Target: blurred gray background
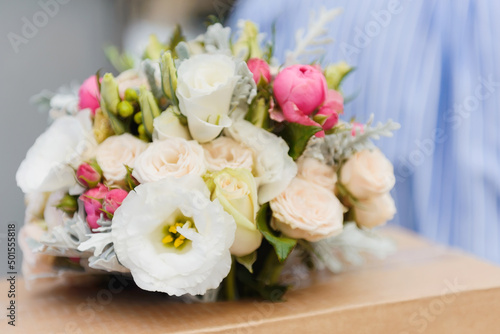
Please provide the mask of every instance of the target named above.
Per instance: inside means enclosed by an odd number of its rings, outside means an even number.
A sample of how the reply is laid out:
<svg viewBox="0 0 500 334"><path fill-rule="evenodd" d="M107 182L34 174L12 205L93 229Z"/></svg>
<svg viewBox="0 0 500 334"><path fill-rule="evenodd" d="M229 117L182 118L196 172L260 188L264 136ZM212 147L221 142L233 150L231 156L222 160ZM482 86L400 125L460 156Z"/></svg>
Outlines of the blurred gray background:
<svg viewBox="0 0 500 334"><path fill-rule="evenodd" d="M103 47L111 43L119 47L127 46L132 49L152 32L157 32L160 38L165 38L176 23L180 23L187 27L187 34L196 34L203 26L204 19L209 13L222 14L230 8L231 0L208 1L204 0L142 0L90 0L86 1L66 0L18 0L14 1L1 1L0 6L0 31L2 35L0 45L0 99L2 106L0 125L2 190L0 204L0 276L6 272L6 242L7 224L15 222L18 231L24 220L24 197L20 189L16 186L15 173L29 148L48 125L48 115L38 112L35 106L29 103L30 97L45 89L56 91L60 86L69 84L73 81L80 83L99 69L106 71L113 71L103 52ZM30 31L26 34L26 20L33 24L35 20L40 20L36 31ZM15 48L12 44L14 34L23 40ZM21 255L18 249L17 268L20 272Z"/></svg>

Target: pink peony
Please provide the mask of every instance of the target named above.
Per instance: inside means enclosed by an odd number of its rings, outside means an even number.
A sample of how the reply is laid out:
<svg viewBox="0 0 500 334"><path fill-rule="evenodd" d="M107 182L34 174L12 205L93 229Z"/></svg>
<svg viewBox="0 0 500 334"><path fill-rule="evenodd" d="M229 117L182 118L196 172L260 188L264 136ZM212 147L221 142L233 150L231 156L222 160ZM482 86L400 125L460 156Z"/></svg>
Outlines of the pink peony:
<svg viewBox="0 0 500 334"><path fill-rule="evenodd" d="M326 79L320 70L316 67L308 65L293 65L282 70L277 76L274 82L274 94L283 112L283 118L289 122L296 123L308 126L317 126L322 127L325 131L331 129L338 121L338 115L343 109L343 98L341 94L334 90L328 90L327 86ZM327 119L321 120L321 125L315 116L325 116ZM325 133L321 131L315 134L318 137L323 137ZM280 116L271 114L271 118L277 120Z"/></svg>
<svg viewBox="0 0 500 334"><path fill-rule="evenodd" d="M102 211L102 203L106 195L110 191L107 187L102 184L100 184L96 187L88 190L79 197L84 202L84 206L87 216L87 222L92 230L93 229L100 227L97 222L101 215Z"/></svg>
<svg viewBox="0 0 500 334"><path fill-rule="evenodd" d="M263 60L259 58L252 58L247 61L247 65L249 69L252 73L253 75L253 79L257 85L259 81L262 76L267 82L271 82L271 77L269 65Z"/></svg>
<svg viewBox="0 0 500 334"><path fill-rule="evenodd" d="M96 187L101 180L102 175L100 171L96 167L91 165L88 163L82 163L78 168L76 174L78 182L85 187L92 188Z"/></svg>
<svg viewBox="0 0 500 334"><path fill-rule="evenodd" d="M325 77L320 70L313 66L307 65L293 65L282 70L276 77L274 83L274 94L277 101L284 111L287 118L287 113L285 109L291 110L295 109L299 110L304 117L310 115L325 101L327 94L327 85Z"/></svg>
<svg viewBox="0 0 500 334"><path fill-rule="evenodd" d="M79 106L80 110L87 109L87 108L91 110L93 115L95 115L95 111L100 105L100 101L99 103L100 97L99 88L97 83L97 79L95 74L84 81L79 90Z"/></svg>
<svg viewBox="0 0 500 334"><path fill-rule="evenodd" d="M106 194L104 202L104 210L110 214L114 214L116 210L120 207L123 201L127 196L128 192L122 189L112 189Z"/></svg>

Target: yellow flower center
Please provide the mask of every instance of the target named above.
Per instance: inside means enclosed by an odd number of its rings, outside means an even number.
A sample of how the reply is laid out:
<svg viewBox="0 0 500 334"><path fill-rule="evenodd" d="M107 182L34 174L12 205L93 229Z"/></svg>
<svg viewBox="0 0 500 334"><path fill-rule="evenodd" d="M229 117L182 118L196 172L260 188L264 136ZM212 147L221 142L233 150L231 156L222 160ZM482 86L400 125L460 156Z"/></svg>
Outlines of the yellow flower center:
<svg viewBox="0 0 500 334"><path fill-rule="evenodd" d="M196 230L194 223L191 218L186 217L182 216L176 219L174 224L169 224L164 226L163 231L163 236L161 240L162 244L168 247L173 247L177 249L182 249L191 241L179 233L177 229L180 227L184 227L191 228Z"/></svg>

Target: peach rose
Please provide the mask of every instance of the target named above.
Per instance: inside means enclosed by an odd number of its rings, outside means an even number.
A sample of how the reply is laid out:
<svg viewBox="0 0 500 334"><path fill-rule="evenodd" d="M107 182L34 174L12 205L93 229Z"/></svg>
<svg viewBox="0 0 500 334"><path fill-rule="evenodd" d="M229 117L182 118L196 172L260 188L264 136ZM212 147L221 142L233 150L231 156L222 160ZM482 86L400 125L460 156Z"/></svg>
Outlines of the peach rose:
<svg viewBox="0 0 500 334"><path fill-rule="evenodd" d="M209 171L218 171L226 168L230 168L234 169L239 168L243 168L252 171L253 165L253 151L234 140L228 137L220 137L202 146L205 152L205 157Z"/></svg>
<svg viewBox="0 0 500 334"><path fill-rule="evenodd" d="M355 153L343 166L341 170L340 181L347 189L351 194L359 200L367 199L374 196L379 196L388 192L395 185L395 180L392 163L377 149L372 150L365 150Z"/></svg>
<svg viewBox="0 0 500 334"><path fill-rule="evenodd" d="M96 151L96 159L98 164L101 168L104 176L108 184L115 184L124 180L126 176L127 171L124 165L133 167L136 157L146 149L147 144L141 140L127 133L117 136L113 136L109 137L99 145Z"/></svg>
<svg viewBox="0 0 500 334"><path fill-rule="evenodd" d="M151 143L147 149L136 159L134 166L134 170L132 174L140 183L144 183L158 181L168 176L173 176L177 178L188 174L192 174L202 176L206 171L203 148L195 141L190 141L177 137Z"/></svg>
<svg viewBox="0 0 500 334"><path fill-rule="evenodd" d="M297 162L298 168L298 177L316 184L325 188L332 191L334 190L335 183L337 182L337 176L333 168L323 163L317 159L313 158L302 158Z"/></svg>
<svg viewBox="0 0 500 334"><path fill-rule="evenodd" d="M382 195L373 197L369 199L360 201L354 208L355 218L356 222L360 225L369 228L384 224L393 218L396 212L396 208L393 200L389 193L387 193Z"/></svg>
<svg viewBox="0 0 500 334"><path fill-rule="evenodd" d="M316 241L342 233L343 223L343 216L344 208L333 192L328 190L323 187L311 182L298 178L294 178L286 189L277 197L270 201L270 205L273 212L273 216L272 227L282 232L289 237L311 241Z"/></svg>

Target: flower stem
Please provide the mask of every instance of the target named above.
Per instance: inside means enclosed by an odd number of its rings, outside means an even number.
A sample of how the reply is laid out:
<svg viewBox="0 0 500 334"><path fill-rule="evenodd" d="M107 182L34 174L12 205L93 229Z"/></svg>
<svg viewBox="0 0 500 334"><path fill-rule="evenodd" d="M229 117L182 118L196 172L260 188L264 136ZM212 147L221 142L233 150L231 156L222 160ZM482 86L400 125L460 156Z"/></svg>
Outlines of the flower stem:
<svg viewBox="0 0 500 334"><path fill-rule="evenodd" d="M227 277L226 278L226 283L225 287L226 291L226 296L227 300L236 300L237 298L236 276L236 261L233 257L230 271Z"/></svg>

